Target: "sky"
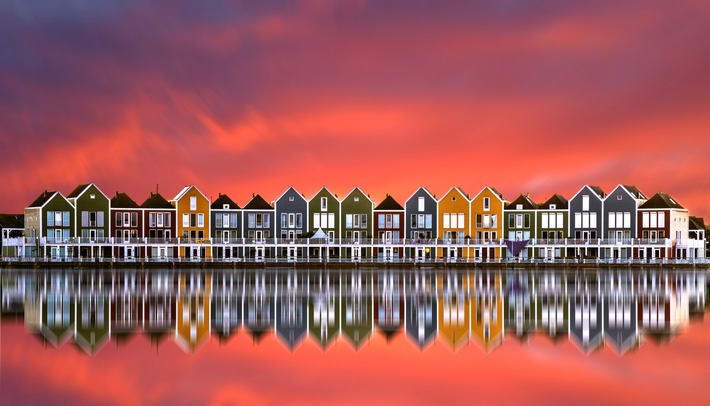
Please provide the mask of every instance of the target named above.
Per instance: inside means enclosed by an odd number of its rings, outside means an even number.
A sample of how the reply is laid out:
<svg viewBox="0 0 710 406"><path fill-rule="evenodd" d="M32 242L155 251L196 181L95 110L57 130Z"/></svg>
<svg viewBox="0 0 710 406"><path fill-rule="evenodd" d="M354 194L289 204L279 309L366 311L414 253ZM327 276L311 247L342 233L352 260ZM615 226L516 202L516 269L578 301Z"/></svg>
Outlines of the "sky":
<svg viewBox="0 0 710 406"><path fill-rule="evenodd" d="M658 191L667 192L694 214L710 218L710 45L710 3L704 0L572 2L568 1L353 1L312 0L273 2L252 1L84 0L8 0L0 2L0 146L4 187L0 195L0 213L21 213L43 190L58 190L66 195L78 184L94 182L110 197L124 191L140 204L156 189L170 199L185 185L194 184L212 199L224 192L243 207L255 192L272 202L292 185L309 199L324 185L342 198L357 185L378 204L389 193L402 203L422 184L439 197L456 184L472 197L487 185L497 187L510 202L523 192L540 202L557 192L570 199L584 184L599 185L609 193L618 183L635 185L649 197Z"/></svg>

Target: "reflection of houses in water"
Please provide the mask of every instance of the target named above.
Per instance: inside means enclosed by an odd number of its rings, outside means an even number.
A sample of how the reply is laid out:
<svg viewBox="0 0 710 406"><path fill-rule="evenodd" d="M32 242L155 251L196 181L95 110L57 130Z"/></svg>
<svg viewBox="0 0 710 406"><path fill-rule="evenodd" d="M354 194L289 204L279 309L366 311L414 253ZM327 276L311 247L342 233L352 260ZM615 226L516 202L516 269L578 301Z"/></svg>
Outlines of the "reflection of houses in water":
<svg viewBox="0 0 710 406"><path fill-rule="evenodd" d="M558 338L566 330L570 339L587 354L606 342L621 355L639 344L641 334L654 340L668 340L687 325L692 311L701 315L706 304L707 282L706 272L692 272L655 270L581 272L577 273L519 271L504 278L500 271L446 272L419 269L406 272L387 270L378 273L357 271L233 270L210 272L140 271L136 270L17 272L11 270L0 273L3 316L24 314L25 325L55 347L70 339L91 355L112 338L118 342L141 329L154 342L171 335L180 347L191 353L208 340L213 330L220 338L228 338L242 326L257 339L274 328L276 337L292 350L309 335L325 349L340 334L357 348L371 335L375 325L389 337L404 328L408 339L424 349L438 334L456 350L472 337L488 351L501 343L506 329L523 337L534 329Z"/></svg>
<svg viewBox="0 0 710 406"><path fill-rule="evenodd" d="M241 271L223 271L218 273L213 273L212 278L211 313L211 329L214 334L215 332L220 340L229 338L242 324L244 285L245 274Z"/></svg>
<svg viewBox="0 0 710 406"><path fill-rule="evenodd" d="M244 326L252 335L257 342L260 339L273 328L274 324L273 304L275 283L273 282L274 274L261 271L250 272L246 276L244 306Z"/></svg>
<svg viewBox="0 0 710 406"><path fill-rule="evenodd" d="M569 326L569 335L571 340L578 345L587 353L592 351L601 345L603 337L602 309L603 305L602 302L598 275L590 273L578 273L575 275L574 288L569 303L571 320Z"/></svg>
<svg viewBox="0 0 710 406"><path fill-rule="evenodd" d="M347 339L357 348L362 344L363 340L369 337L373 329L373 319L372 310L373 306L372 289L372 273L366 273L359 271L346 272L341 282L342 286L342 310L341 329L343 336Z"/></svg>
<svg viewBox="0 0 710 406"><path fill-rule="evenodd" d="M304 274L294 271L289 272L276 275L277 281L276 310L275 331L278 338L292 350L306 337L308 328L307 321L308 311L307 278Z"/></svg>
<svg viewBox="0 0 710 406"><path fill-rule="evenodd" d="M171 271L155 271L146 274L144 277L144 294L142 327L144 332L150 336L152 342L159 343L161 339L174 332L177 328L176 321L177 303L176 299L177 289L177 276Z"/></svg>
<svg viewBox="0 0 710 406"><path fill-rule="evenodd" d="M110 324L111 334L118 339L125 338L137 331L143 316L143 299L144 299L141 274L134 270L123 270L114 272L111 275L110 306Z"/></svg>
<svg viewBox="0 0 710 406"><path fill-rule="evenodd" d="M76 297L76 311L75 336L76 344L89 353L94 353L110 339L110 286L111 282L110 275L99 271L92 272L82 272L78 274Z"/></svg>
<svg viewBox="0 0 710 406"><path fill-rule="evenodd" d="M377 272L377 283L375 287L374 318L377 328L385 334L388 339L392 337L402 329L404 317L403 275L401 272L389 270Z"/></svg>
<svg viewBox="0 0 710 406"><path fill-rule="evenodd" d="M74 272L59 272L45 273L40 290L40 311L41 317L39 325L39 329L40 333L47 341L56 346L60 345L73 335L75 318L74 287Z"/></svg>
<svg viewBox="0 0 710 406"><path fill-rule="evenodd" d="M474 338L482 345L484 349L489 350L494 348L501 344L504 334L503 306L504 306L502 283L502 278L500 272L489 272L477 271L473 277L473 293L472 308L471 312L472 316L471 328Z"/></svg>
<svg viewBox="0 0 710 406"><path fill-rule="evenodd" d="M537 283L534 290L536 311L536 317L538 329L549 334L550 337L555 338L562 336L568 332L568 310L567 275L563 273L559 273L546 271L537 275Z"/></svg>
<svg viewBox="0 0 710 406"><path fill-rule="evenodd" d="M447 342L455 349L468 342L471 325L471 311L469 285L469 277L468 273L453 272L447 272L437 275L437 287L439 315L438 316L439 335L443 340Z"/></svg>
<svg viewBox="0 0 710 406"><path fill-rule="evenodd" d="M312 337L325 349L339 333L340 323L340 273L321 271L320 272L309 275L310 308L309 319L309 331Z"/></svg>
<svg viewBox="0 0 710 406"><path fill-rule="evenodd" d="M661 340L669 338L687 325L689 321L689 304L688 291L683 289L679 290L672 275L664 271L647 271L639 274L638 288L639 308L638 320L647 336Z"/></svg>
<svg viewBox="0 0 710 406"><path fill-rule="evenodd" d="M512 333L521 340L526 340L535 328L534 311L532 300L533 282L532 275L527 272L522 272L519 270L513 270L507 274L505 292L505 328L507 332Z"/></svg>
<svg viewBox="0 0 710 406"><path fill-rule="evenodd" d="M620 353L624 353L638 343L639 334L638 330L637 313L638 306L635 292L634 275L629 271L611 271L603 275L604 311L604 323L605 339Z"/></svg>
<svg viewBox="0 0 710 406"><path fill-rule="evenodd" d="M434 285L435 281L435 277L433 272L417 270L407 275L405 295L406 295L406 305L405 310L406 318L405 327L408 338L415 342L422 349L427 345L436 337L437 329L437 305L436 290Z"/></svg>
<svg viewBox="0 0 710 406"><path fill-rule="evenodd" d="M211 285L211 274L201 271L189 273L181 273L178 277L178 285L176 315L176 341L186 352L194 351L206 342L210 332L210 307Z"/></svg>

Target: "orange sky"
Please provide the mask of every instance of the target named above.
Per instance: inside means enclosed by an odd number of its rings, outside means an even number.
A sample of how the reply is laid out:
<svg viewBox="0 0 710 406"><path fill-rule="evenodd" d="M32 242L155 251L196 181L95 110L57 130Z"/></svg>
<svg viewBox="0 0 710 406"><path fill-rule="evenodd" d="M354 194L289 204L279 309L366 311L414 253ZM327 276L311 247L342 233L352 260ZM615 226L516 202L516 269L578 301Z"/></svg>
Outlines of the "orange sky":
<svg viewBox="0 0 710 406"><path fill-rule="evenodd" d="M610 0L590 3L543 1L452 2L445 5L417 1L303 1L274 3L252 2L216 4L160 1L76 2L61 8L50 2L13 2L0 4L0 139L5 187L0 195L0 212L19 213L45 189L69 193L78 183L95 182L109 196L122 190L141 203L159 183L161 193L171 199L185 184L196 184L209 198L225 192L243 206L255 192L273 201L291 184L309 198L324 184L341 197L358 185L378 203L389 193L402 202L422 184L439 197L455 184L473 196L487 184L498 188L509 201L526 192L539 202L557 192L569 198L585 184L599 185L608 192L619 183L637 185L648 197L658 191L669 193L695 215L710 217L709 195L710 179L710 62L708 2L697 0L634 3Z"/></svg>
<svg viewBox="0 0 710 406"><path fill-rule="evenodd" d="M710 395L707 384L708 342L710 338L710 323L695 323L668 345L646 342L635 352L620 356L608 347L586 356L566 339L556 344L537 334L527 344L508 337L498 349L487 355L473 343L455 353L446 345L438 341L422 352L401 334L388 343L379 332L357 352L341 338L325 352L311 339L291 353L271 335L256 344L242 330L223 345L213 338L195 355L186 354L174 343L165 341L157 348L141 333L118 347L113 340L92 358L71 344L46 348L19 324L2 322L1 404L43 403L51 399L52 404L242 404L364 404L444 404L477 402L487 404L553 403L560 404L696 404Z"/></svg>

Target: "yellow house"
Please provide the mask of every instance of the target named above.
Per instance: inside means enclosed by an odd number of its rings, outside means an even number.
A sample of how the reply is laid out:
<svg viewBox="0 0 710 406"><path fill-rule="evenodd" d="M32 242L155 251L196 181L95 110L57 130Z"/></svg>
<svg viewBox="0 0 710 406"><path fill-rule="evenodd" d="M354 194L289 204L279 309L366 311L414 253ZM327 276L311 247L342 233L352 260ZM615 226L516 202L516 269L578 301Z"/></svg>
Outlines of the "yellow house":
<svg viewBox="0 0 710 406"><path fill-rule="evenodd" d="M472 282L472 292L471 311L472 319L471 324L472 335L486 350L491 349L499 345L502 341L504 333L504 325L502 279L500 272L484 272L478 271L473 275Z"/></svg>
<svg viewBox="0 0 710 406"><path fill-rule="evenodd" d="M193 352L200 346L205 343L211 332L210 302L211 292L211 273L199 272L181 273L178 278L178 289L176 309L176 341L186 352Z"/></svg>
<svg viewBox="0 0 710 406"><path fill-rule="evenodd" d="M501 250L500 241L503 237L503 212L506 202L502 194L492 187L486 186L475 196L471 202L471 237L475 246L471 255L476 259L484 261L494 260L501 257Z"/></svg>
<svg viewBox="0 0 710 406"><path fill-rule="evenodd" d="M177 236L180 240L181 245L178 255L181 258L211 258L210 245L210 201L195 185L185 186L170 202L177 208Z"/></svg>
<svg viewBox="0 0 710 406"><path fill-rule="evenodd" d="M445 245L438 249L438 256L447 258L450 261L454 261L458 258L469 258L468 248L465 249L466 239L470 237L470 200L467 194L457 187L452 187L438 202L438 235Z"/></svg>
<svg viewBox="0 0 710 406"><path fill-rule="evenodd" d="M471 310L470 301L469 278L468 273L458 272L449 272L437 275L438 317L438 323L439 337L444 341L450 344L455 351L462 345L469 342L471 323Z"/></svg>

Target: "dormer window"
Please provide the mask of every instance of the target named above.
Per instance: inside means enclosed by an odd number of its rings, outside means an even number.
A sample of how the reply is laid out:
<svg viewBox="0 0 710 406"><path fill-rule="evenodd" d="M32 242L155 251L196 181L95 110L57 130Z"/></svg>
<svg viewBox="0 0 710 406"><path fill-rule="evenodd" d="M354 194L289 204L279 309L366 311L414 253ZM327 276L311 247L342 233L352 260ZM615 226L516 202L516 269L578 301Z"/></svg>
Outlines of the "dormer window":
<svg viewBox="0 0 710 406"><path fill-rule="evenodd" d="M223 204L223 209L229 209L229 204Z"/></svg>
<svg viewBox="0 0 710 406"><path fill-rule="evenodd" d="M327 209L327 197L321 197L321 209L322 211L326 211Z"/></svg>
<svg viewBox="0 0 710 406"><path fill-rule="evenodd" d="M293 196L289 196L289 201L292 202L294 201L294 197Z"/></svg>
<svg viewBox="0 0 710 406"><path fill-rule="evenodd" d="M516 206L516 210L521 210L523 209L523 205L521 204L517 204Z"/></svg>
<svg viewBox="0 0 710 406"><path fill-rule="evenodd" d="M95 197L95 194L90 194L90 199L95 199L96 195Z"/></svg>
<svg viewBox="0 0 710 406"><path fill-rule="evenodd" d="M551 210L555 210L556 208L556 204L550 204L549 207Z"/></svg>
<svg viewBox="0 0 710 406"><path fill-rule="evenodd" d="M622 200L622 195L617 195L617 200Z"/></svg>
<svg viewBox="0 0 710 406"><path fill-rule="evenodd" d="M354 197L354 201L357 202L359 202L359 197L355 196L357 197Z"/></svg>

